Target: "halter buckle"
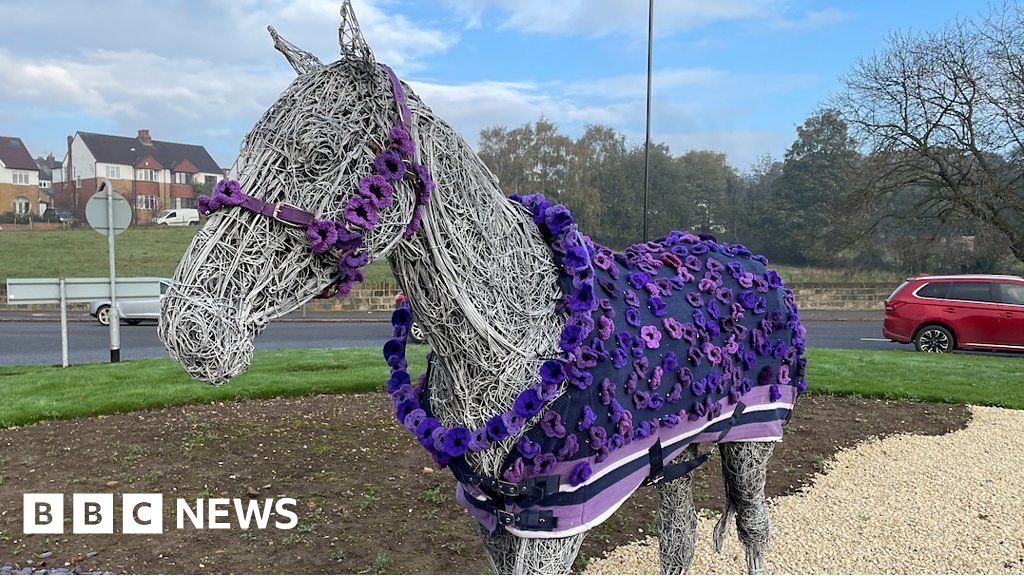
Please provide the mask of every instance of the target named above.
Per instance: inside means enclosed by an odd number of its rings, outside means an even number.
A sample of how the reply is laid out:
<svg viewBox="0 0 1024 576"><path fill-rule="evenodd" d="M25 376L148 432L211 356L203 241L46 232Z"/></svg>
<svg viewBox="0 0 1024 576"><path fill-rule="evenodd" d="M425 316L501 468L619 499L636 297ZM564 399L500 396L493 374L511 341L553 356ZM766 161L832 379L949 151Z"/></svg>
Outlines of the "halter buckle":
<svg viewBox="0 0 1024 576"><path fill-rule="evenodd" d="M302 228L302 225L280 218L280 212L283 207L288 207L297 210L302 210L298 207L286 202L279 202L274 205L271 217L275 220L289 227Z"/></svg>

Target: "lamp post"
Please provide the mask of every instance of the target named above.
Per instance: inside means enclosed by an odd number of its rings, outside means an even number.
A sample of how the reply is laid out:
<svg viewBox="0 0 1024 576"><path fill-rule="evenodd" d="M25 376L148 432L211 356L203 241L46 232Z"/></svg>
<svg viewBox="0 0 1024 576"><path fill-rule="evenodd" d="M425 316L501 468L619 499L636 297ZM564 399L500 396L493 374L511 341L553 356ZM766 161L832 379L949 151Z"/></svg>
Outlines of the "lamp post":
<svg viewBox="0 0 1024 576"><path fill-rule="evenodd" d="M649 0L647 71L646 114L646 124L644 158L644 171L643 212L642 216L643 224L643 242L648 241L648 220L650 181L650 157L651 133L652 78L653 43L654 23L654 0Z"/></svg>

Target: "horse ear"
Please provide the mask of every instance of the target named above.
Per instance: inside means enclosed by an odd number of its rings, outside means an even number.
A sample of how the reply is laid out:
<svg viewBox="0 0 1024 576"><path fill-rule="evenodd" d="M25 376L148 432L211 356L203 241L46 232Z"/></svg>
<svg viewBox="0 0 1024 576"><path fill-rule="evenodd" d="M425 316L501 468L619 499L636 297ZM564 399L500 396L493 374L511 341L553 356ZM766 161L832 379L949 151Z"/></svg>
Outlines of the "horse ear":
<svg viewBox="0 0 1024 576"><path fill-rule="evenodd" d="M341 17L339 28L339 42L341 55L348 60L357 62L362 61L373 67L375 61L371 49L364 39L359 27L359 24L351 4L351 0L344 0L340 11Z"/></svg>
<svg viewBox="0 0 1024 576"><path fill-rule="evenodd" d="M279 35L273 26L268 26L268 30L274 42L275 48L281 52L299 75L314 71L323 67L322 62L314 55L292 44Z"/></svg>

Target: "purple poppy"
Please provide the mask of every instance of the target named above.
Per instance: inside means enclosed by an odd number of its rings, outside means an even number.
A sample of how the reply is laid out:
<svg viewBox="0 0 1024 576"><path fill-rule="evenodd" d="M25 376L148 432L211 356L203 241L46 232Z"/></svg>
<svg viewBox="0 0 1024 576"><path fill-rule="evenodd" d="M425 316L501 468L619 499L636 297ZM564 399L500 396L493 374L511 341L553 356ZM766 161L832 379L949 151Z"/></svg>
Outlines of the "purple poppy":
<svg viewBox="0 0 1024 576"><path fill-rule="evenodd" d="M487 449L491 444L490 440L487 438L486 429L481 428L471 432L470 439L468 446L469 451L474 452L480 452Z"/></svg>
<svg viewBox="0 0 1024 576"><path fill-rule="evenodd" d="M452 458L456 458L464 454L468 448L470 440L470 431L464 427L455 427L447 431L444 436L443 443L444 452Z"/></svg>
<svg viewBox="0 0 1024 576"><path fill-rule="evenodd" d="M590 266L590 257L586 248L581 246L576 246L567 250L563 259L563 263L570 273L578 272Z"/></svg>
<svg viewBox="0 0 1024 576"><path fill-rule="evenodd" d="M602 316L598 318L599 330L599 338L602 340L606 340L610 338L613 331L614 331L615 327L614 321L610 318L606 316Z"/></svg>
<svg viewBox="0 0 1024 576"><path fill-rule="evenodd" d="M786 385L790 384L791 380L789 365L782 364L779 368L777 378L779 384Z"/></svg>
<svg viewBox="0 0 1024 576"><path fill-rule="evenodd" d="M405 165L400 155L396 152L392 150L384 150L374 159L373 164L376 173L380 175L390 182L400 181L404 176L406 172Z"/></svg>
<svg viewBox="0 0 1024 576"><path fill-rule="evenodd" d="M592 474L592 470L590 464L586 461L582 461L575 466L572 471L569 478L571 486L577 486L585 482Z"/></svg>
<svg viewBox="0 0 1024 576"><path fill-rule="evenodd" d="M557 459L563 461L569 459L578 452L579 446L577 438L575 434L570 434L565 437L562 447L557 451Z"/></svg>
<svg viewBox="0 0 1024 576"><path fill-rule="evenodd" d="M642 357L637 359L633 361L633 370L638 378L642 378L646 377L647 370L649 369L649 361L646 357Z"/></svg>
<svg viewBox="0 0 1024 576"><path fill-rule="evenodd" d="M653 410L657 410L661 408L664 404L664 400L661 395L657 392L651 392L648 402L648 407Z"/></svg>
<svg viewBox="0 0 1024 576"><path fill-rule="evenodd" d="M613 367L617 369L621 369L628 363L628 359L626 349L617 347L612 351L611 355L611 359Z"/></svg>
<svg viewBox="0 0 1024 576"><path fill-rule="evenodd" d="M773 383L775 376L774 370L772 366L768 365L763 367L759 373L758 377L757 386L766 386Z"/></svg>
<svg viewBox="0 0 1024 576"><path fill-rule="evenodd" d="M540 453L541 448L540 444L532 441L528 437L524 436L517 442L517 448L522 456L526 458L531 459Z"/></svg>
<svg viewBox="0 0 1024 576"><path fill-rule="evenodd" d="M487 436L492 442L498 442L508 437L509 433L504 422L500 416L494 416L487 421L485 428Z"/></svg>
<svg viewBox="0 0 1024 576"><path fill-rule="evenodd" d="M563 438L566 434L566 430L562 422L561 416L557 412L549 410L542 417L540 424L543 431L548 437Z"/></svg>
<svg viewBox="0 0 1024 576"><path fill-rule="evenodd" d="M704 328L707 326L707 321L705 316L702 310L698 309L695 309L692 314L693 322L697 327Z"/></svg>
<svg viewBox="0 0 1024 576"><path fill-rule="evenodd" d="M559 204L547 208L544 212L544 220L553 236L561 236L573 225L574 221L568 209L563 205Z"/></svg>
<svg viewBox="0 0 1024 576"><path fill-rule="evenodd" d="M648 301L648 305L652 313L656 317L661 317L665 315L666 311L666 304L660 297L656 296L652 296Z"/></svg>
<svg viewBox="0 0 1024 576"><path fill-rule="evenodd" d="M420 183L419 185L420 201L421 204L425 204L430 194L437 187L433 181L429 170L425 165L417 164L413 164L412 168Z"/></svg>
<svg viewBox="0 0 1024 576"><path fill-rule="evenodd" d="M429 417L422 420L416 428L415 433L419 442L425 447L430 448L433 443L433 437L432 437L434 430L440 427L439 422L435 419Z"/></svg>
<svg viewBox="0 0 1024 576"><path fill-rule="evenodd" d="M542 381L548 383L559 384L566 379L565 364L559 360L547 360L541 364L539 372Z"/></svg>
<svg viewBox="0 0 1024 576"><path fill-rule="evenodd" d="M783 285L783 281L779 275L775 270L771 269L766 269L764 275L765 280L767 281L768 285L771 289L775 289L779 288Z"/></svg>
<svg viewBox="0 0 1024 576"><path fill-rule="evenodd" d="M426 412L420 408L410 411L403 421L404 427L408 430L414 432L426 418Z"/></svg>
<svg viewBox="0 0 1024 576"><path fill-rule="evenodd" d="M220 200L214 197L204 195L200 195L198 199L198 209L201 214L208 215L218 210L221 206Z"/></svg>
<svg viewBox="0 0 1024 576"><path fill-rule="evenodd" d="M667 317L663 319L663 325L670 338L678 341L683 335L682 325L673 317Z"/></svg>
<svg viewBox="0 0 1024 576"><path fill-rule="evenodd" d="M603 252L599 252L593 256L593 262L596 267L602 270L607 270L611 265L612 261L609 255Z"/></svg>
<svg viewBox="0 0 1024 576"><path fill-rule="evenodd" d="M507 481L513 483L518 483L522 481L524 477L524 463L522 458L517 458L509 468L503 474L503 478Z"/></svg>
<svg viewBox="0 0 1024 576"><path fill-rule="evenodd" d="M634 307L639 307L640 303L639 299L636 293L632 290L626 289L624 293L625 295L625 301L627 305Z"/></svg>
<svg viewBox="0 0 1024 576"><path fill-rule="evenodd" d="M722 361L722 352L720 347L710 342L706 342L703 347L703 352L708 361L713 365L719 365Z"/></svg>
<svg viewBox="0 0 1024 576"><path fill-rule="evenodd" d="M593 375L589 372L580 370L574 366L569 372L569 376L568 379L570 384L581 390L589 388L593 381Z"/></svg>
<svg viewBox="0 0 1024 576"><path fill-rule="evenodd" d="M615 397L615 384L610 379L606 378L602 380L600 388L599 399L602 405L609 405ZM583 409L586 410L588 406Z"/></svg>
<svg viewBox="0 0 1024 576"><path fill-rule="evenodd" d="M589 437L591 448L594 450L600 450L605 444L607 437L607 431L603 428L595 426L589 428Z"/></svg>
<svg viewBox="0 0 1024 576"><path fill-rule="evenodd" d="M391 144L402 156L407 157L412 156L415 152L415 144L407 130L399 126L395 126L390 130L389 135L391 140Z"/></svg>
<svg viewBox="0 0 1024 576"><path fill-rule="evenodd" d="M533 418L540 410L542 406L542 402L540 397L535 389L530 388L520 393L514 403L514 410L515 414L525 419Z"/></svg>
<svg viewBox="0 0 1024 576"><path fill-rule="evenodd" d="M692 306L696 308L704 307L704 302L698 293L694 292L689 292L686 296L687 302Z"/></svg>
<svg viewBox="0 0 1024 576"><path fill-rule="evenodd" d="M560 335L559 348L566 352L573 352L579 347L582 342L583 335L583 331L581 327L569 324L565 327Z"/></svg>
<svg viewBox="0 0 1024 576"><path fill-rule="evenodd" d="M571 312L584 312L593 310L596 306L596 302L593 290L593 285L590 283L585 283L577 288L570 298L567 307Z"/></svg>
<svg viewBox="0 0 1024 576"><path fill-rule="evenodd" d="M213 192L213 198L222 206L238 206L245 202L246 197L242 192L240 184L236 180L224 179L215 185Z"/></svg>
<svg viewBox="0 0 1024 576"><path fill-rule="evenodd" d="M378 213L373 201L360 195L353 195L349 200L343 212L345 219L352 224L365 230L370 230L375 227L378 220Z"/></svg>
<svg viewBox="0 0 1024 576"><path fill-rule="evenodd" d="M698 366L704 358L703 354L698 345L694 345L689 347L687 355L687 358L690 363L695 366Z"/></svg>
<svg viewBox="0 0 1024 576"><path fill-rule="evenodd" d="M641 272L631 272L627 277L627 281L629 285L638 290L644 287L650 278L648 274Z"/></svg>
<svg viewBox="0 0 1024 576"><path fill-rule="evenodd" d="M670 332L670 335L675 339L681 338L692 344L696 342L698 336L698 332L695 326L689 323L679 325L678 333L679 331L679 337L677 337ZM677 320L675 324L678 324Z"/></svg>
<svg viewBox="0 0 1024 576"><path fill-rule="evenodd" d="M655 326L649 325L643 327L641 330L641 337L643 338L644 342L648 349L655 349L659 347L662 336L661 331Z"/></svg>
<svg viewBox="0 0 1024 576"><path fill-rule="evenodd" d="M375 207L379 209L389 206L393 200L393 188L384 177L378 174L363 177L358 184L358 189L360 194L371 201Z"/></svg>
<svg viewBox="0 0 1024 576"><path fill-rule="evenodd" d="M628 307L625 313L625 317L627 322L630 326L636 327L640 327L641 320L640 317L640 313L638 309L634 307Z"/></svg>
<svg viewBox="0 0 1024 576"><path fill-rule="evenodd" d="M780 390L777 384L772 383L769 388L769 398L771 402L775 402L781 399L782 397Z"/></svg>
<svg viewBox="0 0 1024 576"><path fill-rule="evenodd" d="M705 308L708 316L717 321L721 314L719 306L717 301L713 300L709 300L706 305Z"/></svg>
<svg viewBox="0 0 1024 576"><path fill-rule="evenodd" d="M762 296L758 296L755 301L753 308L753 313L756 315L764 314L767 308L767 303L766 299Z"/></svg>
<svg viewBox="0 0 1024 576"><path fill-rule="evenodd" d="M310 242L310 246L313 252L320 254L325 253L333 247L337 240L337 234L334 222L326 220L314 220L307 226L306 235Z"/></svg>
<svg viewBox="0 0 1024 576"><path fill-rule="evenodd" d="M577 429L580 431L584 431L592 427L596 421L596 415L593 411L590 406L586 405L583 408L581 418L577 425Z"/></svg>
<svg viewBox="0 0 1024 576"><path fill-rule="evenodd" d="M657 390L660 386L665 372L664 368L660 366L656 366L652 372L651 379L650 378L649 388L653 390Z"/></svg>
<svg viewBox="0 0 1024 576"><path fill-rule="evenodd" d="M737 297L737 301L743 308L750 309L754 308L755 302L755 293L750 290L746 290L739 293Z"/></svg>

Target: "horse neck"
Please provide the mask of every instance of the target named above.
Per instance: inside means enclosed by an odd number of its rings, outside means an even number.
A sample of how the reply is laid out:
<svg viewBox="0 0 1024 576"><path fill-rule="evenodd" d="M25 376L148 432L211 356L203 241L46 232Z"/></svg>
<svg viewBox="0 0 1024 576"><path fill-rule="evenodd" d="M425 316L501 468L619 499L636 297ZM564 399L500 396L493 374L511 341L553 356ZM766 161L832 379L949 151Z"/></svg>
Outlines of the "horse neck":
<svg viewBox="0 0 1024 576"><path fill-rule="evenodd" d="M493 175L455 132L440 120L421 115L418 138L425 161L438 185L425 209L421 231L397 247L390 259L397 281L408 298L414 315L435 355L430 384L430 403L435 416L446 425L463 425L473 430L483 426L487 419L510 409L516 396L535 382L540 358L554 355L564 321L554 308L561 295L551 253L526 211L503 196ZM503 446L484 452L474 464L495 474L514 439L508 439Z"/></svg>

